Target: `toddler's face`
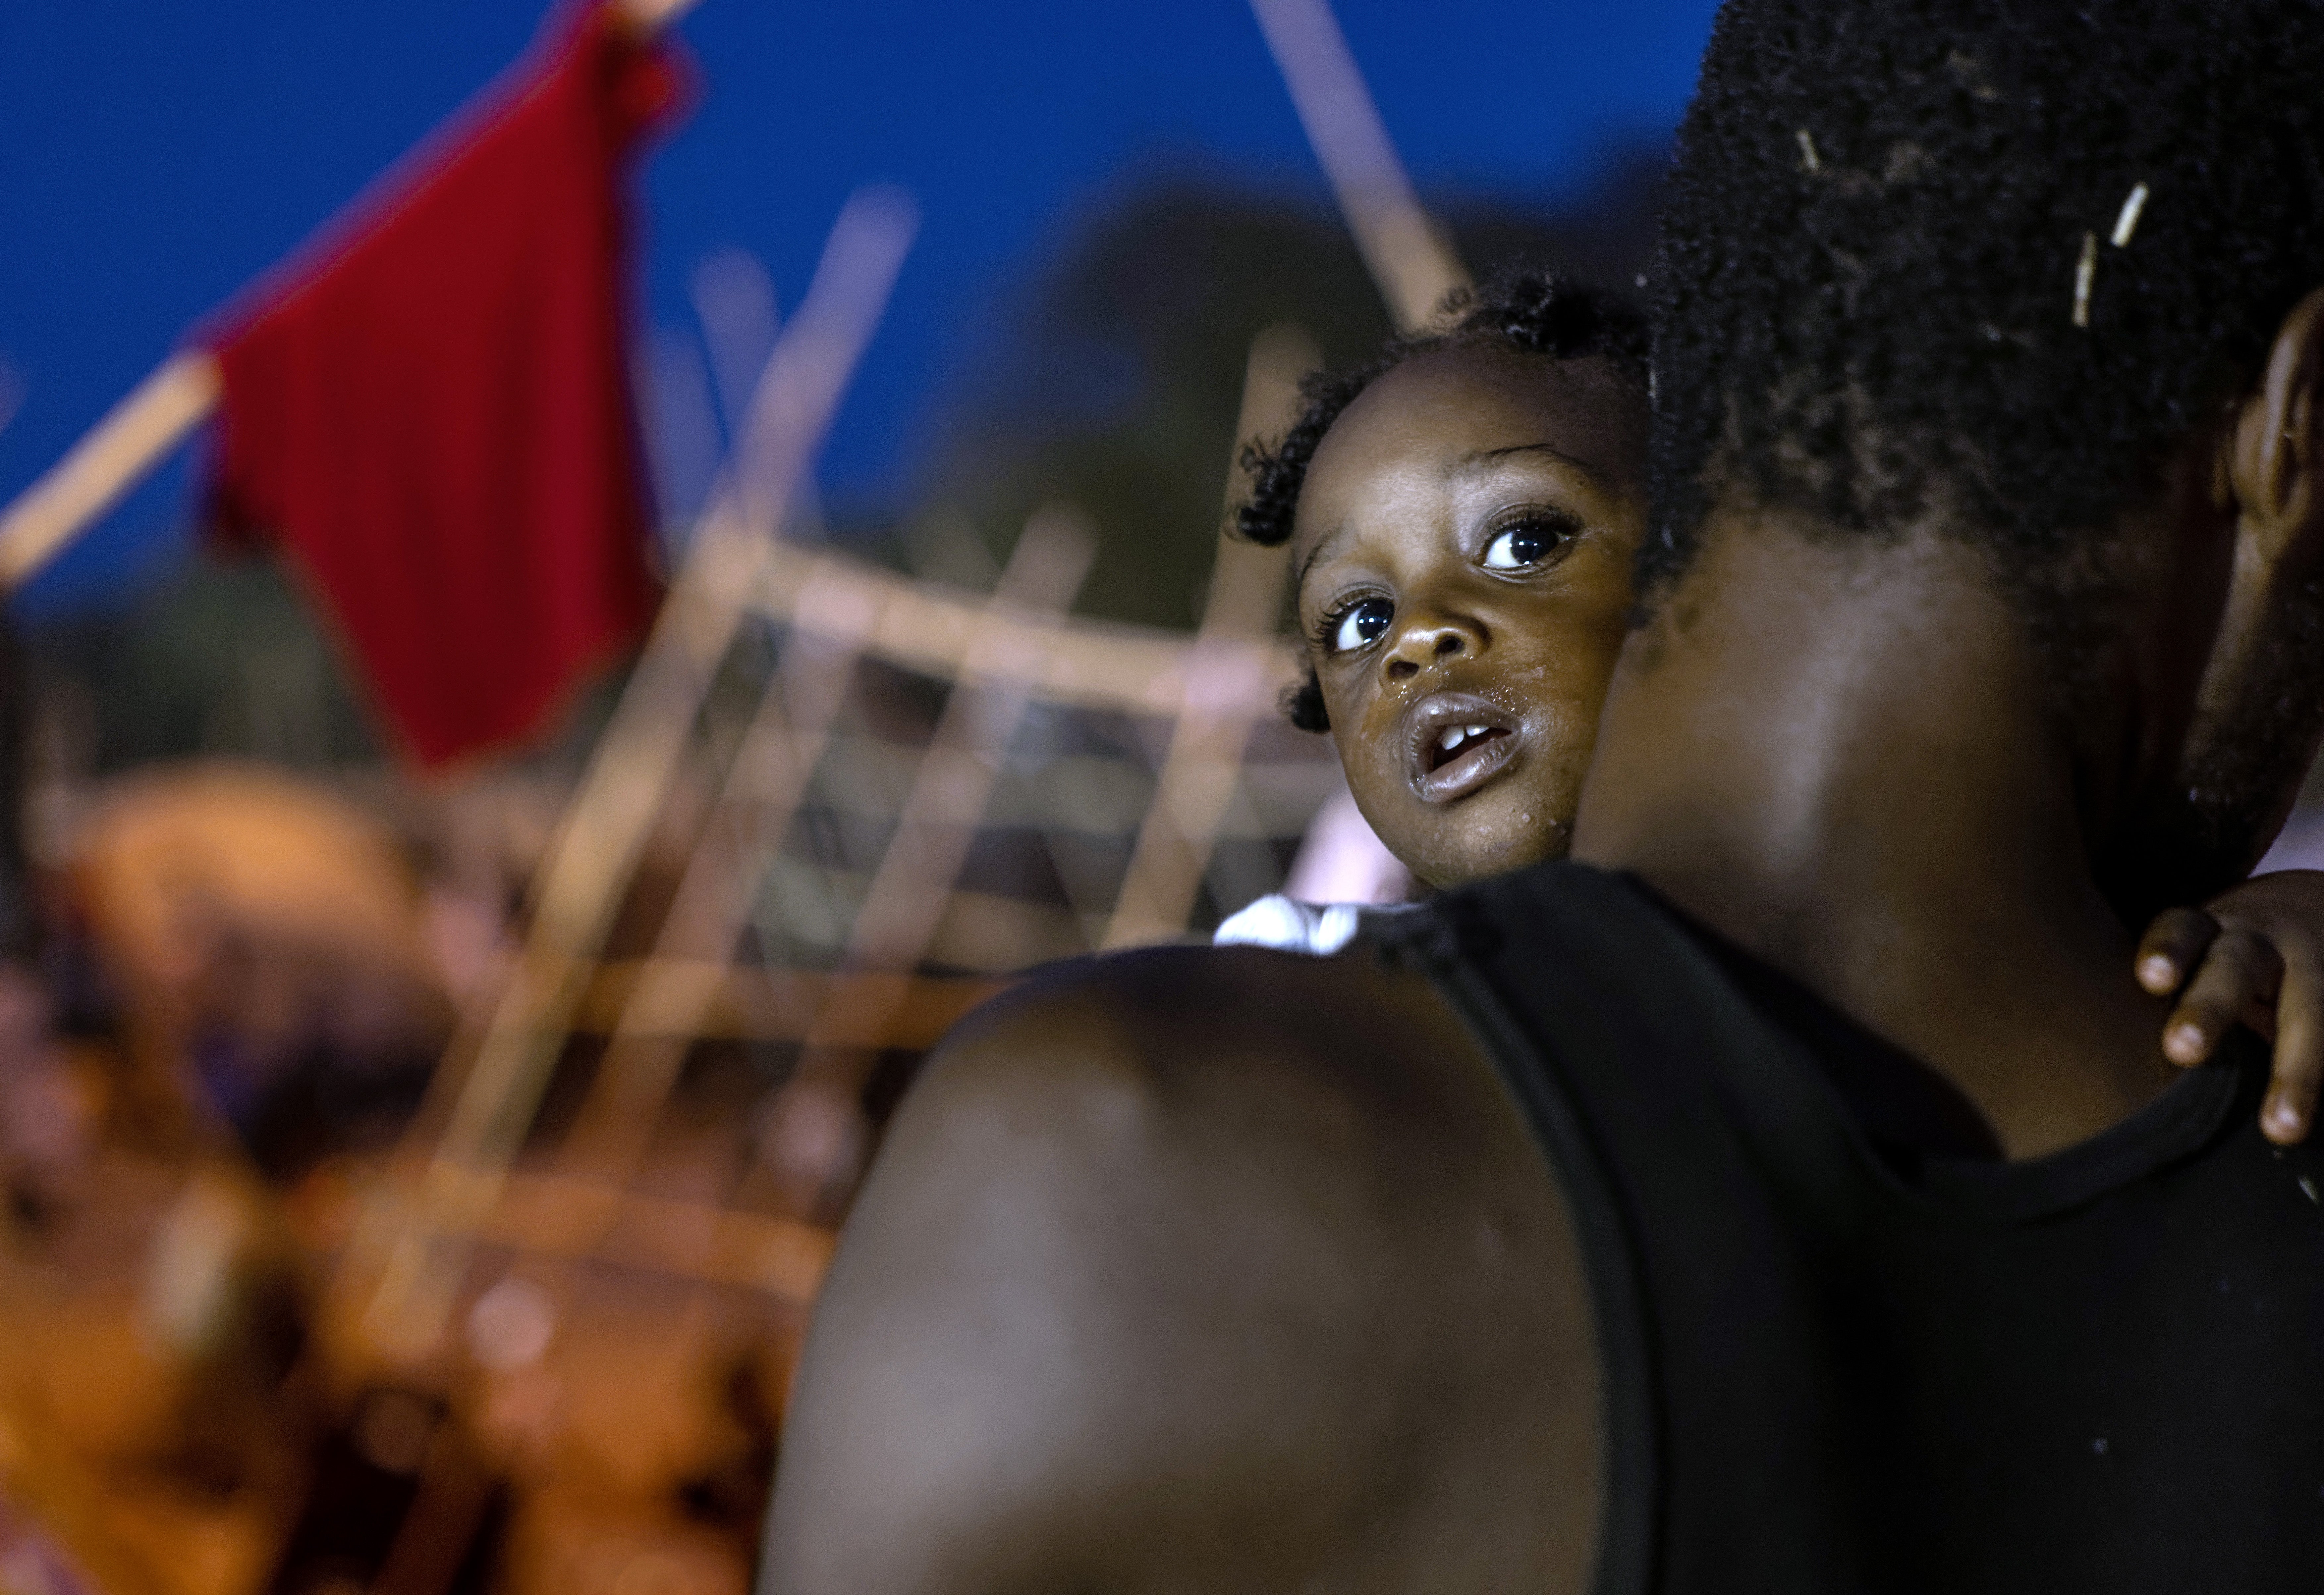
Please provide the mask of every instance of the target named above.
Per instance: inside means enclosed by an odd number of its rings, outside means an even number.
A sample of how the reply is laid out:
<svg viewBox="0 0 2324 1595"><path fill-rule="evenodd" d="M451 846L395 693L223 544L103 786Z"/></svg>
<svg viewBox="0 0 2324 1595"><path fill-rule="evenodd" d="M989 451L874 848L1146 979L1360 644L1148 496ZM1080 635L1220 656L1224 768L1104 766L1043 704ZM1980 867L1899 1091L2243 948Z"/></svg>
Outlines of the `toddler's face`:
<svg viewBox="0 0 2324 1595"><path fill-rule="evenodd" d="M1626 630L1632 556L1644 528L1646 415L1637 397L1599 360L1562 363L1497 350L1453 349L1409 359L1374 382L1333 423L1313 456L1297 504L1291 550L1300 618L1353 796L1383 842L1424 880L1448 887L1564 853L1608 681Z"/></svg>

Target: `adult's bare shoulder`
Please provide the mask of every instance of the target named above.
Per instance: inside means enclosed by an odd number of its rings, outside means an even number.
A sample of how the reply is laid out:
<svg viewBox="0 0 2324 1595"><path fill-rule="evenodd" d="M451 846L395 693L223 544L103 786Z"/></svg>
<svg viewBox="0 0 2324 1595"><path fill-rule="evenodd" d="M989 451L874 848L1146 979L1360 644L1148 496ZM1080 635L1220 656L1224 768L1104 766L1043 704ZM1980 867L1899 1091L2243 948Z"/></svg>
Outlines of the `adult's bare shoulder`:
<svg viewBox="0 0 2324 1595"><path fill-rule="evenodd" d="M1056 973L978 1014L942 1047L901 1111L842 1239L794 1397L770 1543L770 1595L1034 1589L1475 1590L1581 1589L1596 1521L1597 1368L1580 1261L1560 1193L1482 1060L1425 984L1356 954L1325 962L1251 949L1183 949L1113 957Z"/></svg>

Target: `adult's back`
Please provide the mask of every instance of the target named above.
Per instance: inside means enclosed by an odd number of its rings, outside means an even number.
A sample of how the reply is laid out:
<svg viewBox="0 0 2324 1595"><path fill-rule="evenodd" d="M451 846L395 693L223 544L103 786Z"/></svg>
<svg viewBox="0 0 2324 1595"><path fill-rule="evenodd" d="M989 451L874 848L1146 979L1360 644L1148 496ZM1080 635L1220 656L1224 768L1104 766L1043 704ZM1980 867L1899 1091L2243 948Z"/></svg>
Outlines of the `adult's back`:
<svg viewBox="0 0 2324 1595"><path fill-rule="evenodd" d="M2294 1588L2324 1569L2324 1150L2273 1148L2256 1125L2267 1071L2257 1046L2193 1074L2100 1137L2039 1159L2001 1160L1932 1075L1784 977L1683 920L1637 881L1577 865L1550 865L1504 879L1380 930L1472 1022L1554 1157L1593 1268L1609 1478L1600 1590L2154 1590Z"/></svg>
<svg viewBox="0 0 2324 1595"><path fill-rule="evenodd" d="M1923 1084L1914 1123L1963 1120L1986 1145L2000 1222L1902 1194L1844 1151L1895 1107L1877 1091L1836 1111L1789 1048L1610 898L1606 926L1512 899L1509 994L1556 991L1511 1034L1486 1036L1420 972L1231 951L1144 955L1058 975L980 1021L938 1061L881 1158L843 1244L804 1365L774 1517L770 1590L1549 1590L1970 1583L2276 1589L2319 1572L2296 1502L2324 1489L2298 1444L2314 1379L2307 1219L2218 1074L2179 1083L2156 1047L2163 1010L2132 982L2130 927L2239 880L2282 821L2324 728L2324 9L2310 0L1729 0L1677 146L1655 294L1655 498L1636 625L1609 692L1572 841L1577 860L1634 878L1735 958L1727 983L1811 993L1783 1025L1847 1026ZM1578 1083L1586 1134L1516 1110L1536 1053ZM2238 1447L2243 1498L2164 1471L2173 1436L2190 1474ZM1400 691L1434 688L1427 660L1397 658ZM1587 1111L1646 1115L1602 1145Z"/></svg>
<svg viewBox="0 0 2324 1595"><path fill-rule="evenodd" d="M1599 1501L1599 1415L1588 1290L1565 1206L1514 1101L1420 973L1381 966L1369 949L1331 962L1250 947L1130 954L1037 981L992 1004L948 1040L899 1112L827 1276L788 1418L768 1547L769 1591L1174 1590L1583 1590L1589 1587Z"/></svg>

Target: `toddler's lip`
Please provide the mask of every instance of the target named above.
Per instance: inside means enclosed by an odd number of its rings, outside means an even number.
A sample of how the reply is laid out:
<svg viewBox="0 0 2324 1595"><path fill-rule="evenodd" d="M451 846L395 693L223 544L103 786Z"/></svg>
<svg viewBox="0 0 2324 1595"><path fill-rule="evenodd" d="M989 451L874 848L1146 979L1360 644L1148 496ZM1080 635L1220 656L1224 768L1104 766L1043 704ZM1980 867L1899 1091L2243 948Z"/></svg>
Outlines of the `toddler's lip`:
<svg viewBox="0 0 2324 1595"><path fill-rule="evenodd" d="M1406 715L1409 773L1414 792L1425 802L1442 805L1468 795L1505 770L1518 751L1518 729L1507 712L1474 694L1446 691L1420 699Z"/></svg>

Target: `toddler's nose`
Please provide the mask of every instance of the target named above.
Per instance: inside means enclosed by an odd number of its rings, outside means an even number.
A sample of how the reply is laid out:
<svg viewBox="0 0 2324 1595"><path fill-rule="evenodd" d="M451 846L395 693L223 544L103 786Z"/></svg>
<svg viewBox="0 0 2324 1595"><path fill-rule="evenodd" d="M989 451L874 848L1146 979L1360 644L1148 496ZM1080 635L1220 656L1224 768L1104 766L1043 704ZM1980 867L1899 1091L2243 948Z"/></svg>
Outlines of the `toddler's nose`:
<svg viewBox="0 0 2324 1595"><path fill-rule="evenodd" d="M1440 617L1424 617L1405 627L1386 656L1387 671L1391 679L1409 678L1430 662L1475 650L1480 641L1471 628L1458 622Z"/></svg>

